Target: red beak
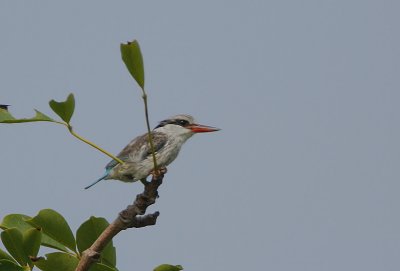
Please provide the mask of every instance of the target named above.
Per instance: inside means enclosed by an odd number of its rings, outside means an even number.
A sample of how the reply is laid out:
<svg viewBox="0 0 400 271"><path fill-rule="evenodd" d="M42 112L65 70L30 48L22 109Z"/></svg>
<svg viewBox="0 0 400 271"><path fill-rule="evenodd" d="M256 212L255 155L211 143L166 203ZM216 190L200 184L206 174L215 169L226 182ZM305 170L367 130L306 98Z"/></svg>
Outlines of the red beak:
<svg viewBox="0 0 400 271"><path fill-rule="evenodd" d="M192 132L197 133L213 132L221 130L218 128L197 124L191 124L193 125L189 125L188 127Z"/></svg>

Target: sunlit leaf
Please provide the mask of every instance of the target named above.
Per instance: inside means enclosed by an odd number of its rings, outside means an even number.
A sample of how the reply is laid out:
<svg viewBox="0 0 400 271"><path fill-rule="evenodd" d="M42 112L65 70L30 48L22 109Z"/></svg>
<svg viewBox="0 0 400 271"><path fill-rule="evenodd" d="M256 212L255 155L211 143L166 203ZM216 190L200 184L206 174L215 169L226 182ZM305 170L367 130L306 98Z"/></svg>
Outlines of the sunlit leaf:
<svg viewBox="0 0 400 271"><path fill-rule="evenodd" d="M34 260L34 265L38 267L40 270L45 271L75 271L79 261L77 258L69 254L60 252L56 252L52 253L46 254L46 258L41 257L35 261Z"/></svg>
<svg viewBox="0 0 400 271"><path fill-rule="evenodd" d="M55 211L51 209L42 209L38 214L38 215L29 220L25 221L35 227L41 228L46 235L65 246L73 251L76 251L75 239L71 230L68 224L62 215Z"/></svg>
<svg viewBox="0 0 400 271"><path fill-rule="evenodd" d="M42 233L40 232L42 231L35 228L32 228L23 233L23 244L25 251L29 258L38 256L37 255L41 244ZM33 267L33 265L31 261L28 262L31 267Z"/></svg>
<svg viewBox="0 0 400 271"><path fill-rule="evenodd" d="M31 217L21 214L10 214L6 216L5 216L2 221L0 225L0 228L5 229L13 228L14 227L18 229L22 232L36 228L26 222L26 220L30 220L32 218ZM63 251L67 252L68 251L65 246L46 235L46 234L42 233L42 245Z"/></svg>
<svg viewBox="0 0 400 271"><path fill-rule="evenodd" d="M134 41L123 44L120 45L121 55L124 62L128 70L133 77L141 88L144 89L145 78L144 77L144 69L143 60L139 44L135 39Z"/></svg>
<svg viewBox="0 0 400 271"><path fill-rule="evenodd" d="M160 265L153 270L156 271L176 271L183 270L183 267L180 265L173 265L167 264L164 264Z"/></svg>
<svg viewBox="0 0 400 271"><path fill-rule="evenodd" d="M23 265L27 265L28 261L29 263L29 258L24 249L23 242L23 236L22 232L15 228L11 228L11 229L4 230L1 234L1 239L4 245L4 246L10 254L19 264Z"/></svg>
<svg viewBox="0 0 400 271"><path fill-rule="evenodd" d="M1 222L0 224L0 228L5 229L13 228L14 227L18 229L22 232L32 228L32 226L25 222L27 221L24 221L31 218L31 217L21 214L10 214L6 216L5 216Z"/></svg>
<svg viewBox="0 0 400 271"><path fill-rule="evenodd" d="M67 123L69 123L71 119L74 112L75 106L75 100L73 94L69 94L65 102L58 102L54 100L50 100L49 104L53 111L63 120Z"/></svg>
<svg viewBox="0 0 400 271"><path fill-rule="evenodd" d="M92 245L94 242L107 227L110 224L103 218L94 217L92 216L80 226L78 230L77 229L76 239L78 250L81 253ZM115 248L111 240L104 249L101 254L101 262L105 263L106 265L115 267L116 263L116 257Z"/></svg>
<svg viewBox="0 0 400 271"><path fill-rule="evenodd" d="M35 110L36 114L34 117L30 118L26 118L18 119L13 116L12 115L9 111L0 108L0 123L6 123L10 124L15 123L37 122L39 121L56 122L55 120L51 118L37 110Z"/></svg>

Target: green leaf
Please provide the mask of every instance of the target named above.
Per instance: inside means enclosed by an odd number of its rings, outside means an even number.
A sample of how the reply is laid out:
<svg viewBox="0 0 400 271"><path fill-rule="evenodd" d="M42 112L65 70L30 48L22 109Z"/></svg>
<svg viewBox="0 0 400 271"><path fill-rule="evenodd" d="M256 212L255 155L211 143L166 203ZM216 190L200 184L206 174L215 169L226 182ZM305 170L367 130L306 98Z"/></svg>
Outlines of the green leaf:
<svg viewBox="0 0 400 271"><path fill-rule="evenodd" d="M129 42L126 44L122 44L120 45L121 55L124 62L128 70L133 77L141 88L144 89L144 69L143 60L139 44L136 40L131 41L133 42Z"/></svg>
<svg viewBox="0 0 400 271"><path fill-rule="evenodd" d="M96 263L92 265L89 269L89 271L118 271L118 269L111 267L100 263Z"/></svg>
<svg viewBox="0 0 400 271"><path fill-rule="evenodd" d="M29 258L24 249L23 242L23 236L22 232L15 228L11 228L11 229L4 230L1 234L1 239L4 245L7 250L17 262L21 265L25 265L29 262Z"/></svg>
<svg viewBox="0 0 400 271"><path fill-rule="evenodd" d="M173 265L167 264L164 264L160 265L153 270L156 271L176 271L183 270L183 267L180 265Z"/></svg>
<svg viewBox="0 0 400 271"><path fill-rule="evenodd" d="M0 271L25 271L28 270L23 267L18 265L14 262L9 260L2 259L1 261L0 259Z"/></svg>
<svg viewBox="0 0 400 271"><path fill-rule="evenodd" d="M46 258L41 257L35 261L34 262L35 266L44 271L75 271L76 268L79 262L79 260L75 257L69 254L60 252L56 252L52 253L46 254Z"/></svg>
<svg viewBox="0 0 400 271"><path fill-rule="evenodd" d="M23 244L25 251L28 256L29 260L30 259L37 256L41 243L42 234L41 230L34 228L32 228L23 233ZM33 267L33 265L32 261L28 262L31 267Z"/></svg>
<svg viewBox="0 0 400 271"><path fill-rule="evenodd" d="M12 258L12 256L10 255L6 252L0 248L0 260L8 260L14 262L16 261Z"/></svg>
<svg viewBox="0 0 400 271"><path fill-rule="evenodd" d="M28 223L37 228L40 227L46 235L70 249L76 253L76 248L75 239L71 230L68 224L62 215L55 211L51 209L42 209L38 214L38 215L31 219L26 221Z"/></svg>
<svg viewBox="0 0 400 271"><path fill-rule="evenodd" d="M13 116L6 110L0 108L0 123L9 123L9 124L13 123L17 123L34 122L40 121L57 122L51 118L37 110L35 110L36 114L34 117L30 118L17 119Z"/></svg>
<svg viewBox="0 0 400 271"><path fill-rule="evenodd" d="M1 108L0 109L0 122L3 122L9 120L11 121L16 119L10 114L8 110Z"/></svg>
<svg viewBox="0 0 400 271"><path fill-rule="evenodd" d="M0 228L5 229L13 228L14 227L18 229L22 232L24 232L31 229L35 228L25 221L31 219L31 217L21 214L11 214L4 217L0 225ZM65 246L46 235L46 234L42 233L42 245L63 251L67 252L68 251L65 247Z"/></svg>
<svg viewBox="0 0 400 271"><path fill-rule="evenodd" d="M77 231L76 237L77 241L77 246L80 253L81 253L92 245L94 242L107 227L109 224L106 219L102 218L94 217L92 216L86 221L81 225ZM101 262L109 266L116 267L116 257L115 248L111 240L104 249L101 255Z"/></svg>
<svg viewBox="0 0 400 271"><path fill-rule="evenodd" d="M18 229L22 232L23 232L33 227L24 221L31 218L31 217L21 214L10 214L6 216L5 216L0 224L0 228L5 229L13 228L14 227Z"/></svg>
<svg viewBox="0 0 400 271"><path fill-rule="evenodd" d="M71 119L74 112L75 106L75 100L73 94L69 94L65 102L58 102L54 100L50 100L49 104L53 111L63 120L67 123L69 123Z"/></svg>

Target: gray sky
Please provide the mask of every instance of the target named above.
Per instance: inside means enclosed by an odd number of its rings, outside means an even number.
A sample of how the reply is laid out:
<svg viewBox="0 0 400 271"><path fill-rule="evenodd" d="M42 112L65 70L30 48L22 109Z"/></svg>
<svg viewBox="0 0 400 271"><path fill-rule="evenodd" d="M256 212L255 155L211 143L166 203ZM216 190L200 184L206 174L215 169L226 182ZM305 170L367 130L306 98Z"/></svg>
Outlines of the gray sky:
<svg viewBox="0 0 400 271"><path fill-rule="evenodd" d="M147 3L128 1L71 1L63 2L1 1L0 6L0 103L12 104L11 111L17 117L32 117L34 108L51 115L48 100L64 100L69 92L74 92L77 102L72 124L77 132L116 154L135 136L145 131L142 103L139 90L120 60L119 43L139 39L144 57L152 126L164 118L179 113L190 113L201 123L223 128L219 133L195 136L186 144L177 160L170 166L157 203L151 210L159 210L161 214L157 226L123 232L114 239L119 270L149 270L161 263L180 264L191 271L210 270L400 270L399 168L400 156L399 102L400 72L399 1L208 1L151 1ZM142 190L141 184L126 184L116 181L105 181L86 191L84 187L100 176L109 158L73 138L63 127L48 123L0 126L1 170L0 217L10 213L34 215L42 208L53 208L64 215L74 230L91 215L104 217L110 221Z"/></svg>

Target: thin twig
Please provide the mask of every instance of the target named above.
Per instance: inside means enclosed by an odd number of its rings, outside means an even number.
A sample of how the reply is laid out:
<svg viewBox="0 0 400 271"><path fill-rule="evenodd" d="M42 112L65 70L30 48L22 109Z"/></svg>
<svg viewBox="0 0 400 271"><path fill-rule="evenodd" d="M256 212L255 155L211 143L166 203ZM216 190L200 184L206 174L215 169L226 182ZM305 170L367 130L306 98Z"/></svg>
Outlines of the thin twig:
<svg viewBox="0 0 400 271"><path fill-rule="evenodd" d="M122 160L108 152L90 141L86 139L74 132L72 126L68 124L64 123L60 123L66 126L71 134L75 137L87 144L98 150L111 158L121 164L125 163Z"/></svg>
<svg viewBox="0 0 400 271"><path fill-rule="evenodd" d="M147 95L143 87L142 90L142 97L144 102L145 112L146 123L148 135L148 141L150 145L153 161L154 167L154 171L156 172L158 168L157 166L157 162L155 154L155 149L152 137L151 130L149 122L148 104L147 101Z"/></svg>

